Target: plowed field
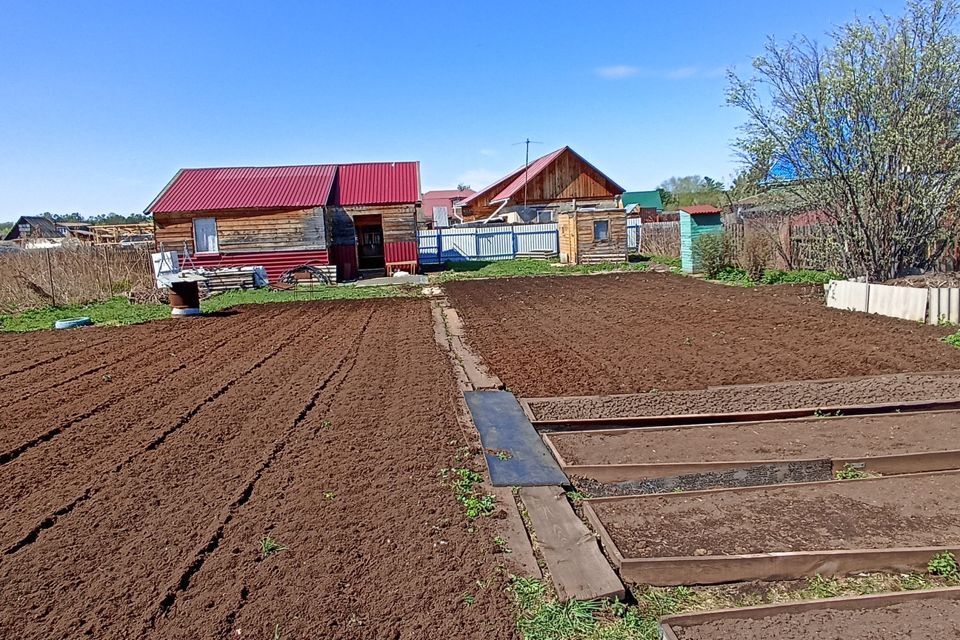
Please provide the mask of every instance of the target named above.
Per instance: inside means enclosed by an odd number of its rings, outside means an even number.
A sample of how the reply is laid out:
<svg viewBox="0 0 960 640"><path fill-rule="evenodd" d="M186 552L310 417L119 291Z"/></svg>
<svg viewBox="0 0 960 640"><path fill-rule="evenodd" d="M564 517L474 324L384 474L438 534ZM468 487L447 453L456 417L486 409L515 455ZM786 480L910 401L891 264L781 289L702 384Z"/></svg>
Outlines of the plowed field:
<svg viewBox="0 0 960 640"><path fill-rule="evenodd" d="M129 327L0 337L0 585L0 637L33 638L285 638L363 638L513 637L512 608L497 572L498 558L483 527L472 533L449 488L440 485L439 468L450 465L464 438L457 420L456 391L448 361L435 344L428 302L416 300L251 306L229 315ZM285 547L264 558L258 542L267 536Z"/></svg>

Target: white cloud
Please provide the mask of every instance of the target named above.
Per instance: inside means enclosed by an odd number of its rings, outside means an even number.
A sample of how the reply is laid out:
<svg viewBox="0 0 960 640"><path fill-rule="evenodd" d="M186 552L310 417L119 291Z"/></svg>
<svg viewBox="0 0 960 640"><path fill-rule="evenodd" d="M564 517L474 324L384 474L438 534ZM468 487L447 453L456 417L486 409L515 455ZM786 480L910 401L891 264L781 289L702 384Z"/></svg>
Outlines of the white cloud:
<svg viewBox="0 0 960 640"><path fill-rule="evenodd" d="M663 76L668 79L683 79L692 78L698 75L699 71L699 68L694 66L687 66L664 71Z"/></svg>
<svg viewBox="0 0 960 640"><path fill-rule="evenodd" d="M491 157L497 155L497 151L493 149L486 148L478 150L480 154L487 157Z"/></svg>
<svg viewBox="0 0 960 640"><path fill-rule="evenodd" d="M614 65L610 66L600 67L596 69L596 73L601 77L608 79L622 79L637 75L643 70L638 67L627 65Z"/></svg>
<svg viewBox="0 0 960 640"><path fill-rule="evenodd" d="M596 69L597 76L607 79L623 79L631 77L637 77L670 80L680 80L722 77L726 71L726 67L702 68L694 65L665 69L649 69L627 65L614 65Z"/></svg>

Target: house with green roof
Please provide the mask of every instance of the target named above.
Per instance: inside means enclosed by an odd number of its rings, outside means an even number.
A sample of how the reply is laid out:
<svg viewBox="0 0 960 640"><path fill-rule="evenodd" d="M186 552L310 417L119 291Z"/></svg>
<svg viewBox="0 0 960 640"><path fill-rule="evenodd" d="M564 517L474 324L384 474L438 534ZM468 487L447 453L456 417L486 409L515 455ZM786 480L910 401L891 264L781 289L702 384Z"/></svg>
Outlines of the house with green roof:
<svg viewBox="0 0 960 640"><path fill-rule="evenodd" d="M659 221L665 219L677 219L669 215L665 218L661 217L664 207L659 190L650 190L644 191L625 192L622 196L622 204L626 211L628 216L633 217L638 217L645 221Z"/></svg>

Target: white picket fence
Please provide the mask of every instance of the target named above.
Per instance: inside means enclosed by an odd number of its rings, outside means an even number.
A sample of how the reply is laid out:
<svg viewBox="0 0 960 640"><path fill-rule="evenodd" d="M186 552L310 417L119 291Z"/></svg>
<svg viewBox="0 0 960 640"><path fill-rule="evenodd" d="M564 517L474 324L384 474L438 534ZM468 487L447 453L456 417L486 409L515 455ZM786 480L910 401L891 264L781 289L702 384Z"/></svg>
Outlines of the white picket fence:
<svg viewBox="0 0 960 640"><path fill-rule="evenodd" d="M418 231L418 247L421 264L437 264L450 261L487 260L489 261L513 259L519 254L538 252L559 253L559 237L558 226L555 222L542 224L496 225L428 230Z"/></svg>

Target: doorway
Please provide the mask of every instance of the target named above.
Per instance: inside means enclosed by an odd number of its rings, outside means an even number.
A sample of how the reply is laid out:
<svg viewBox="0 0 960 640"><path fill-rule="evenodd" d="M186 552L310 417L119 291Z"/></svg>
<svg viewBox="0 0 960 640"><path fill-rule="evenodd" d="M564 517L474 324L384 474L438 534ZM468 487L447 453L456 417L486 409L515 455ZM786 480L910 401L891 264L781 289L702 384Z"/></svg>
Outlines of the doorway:
<svg viewBox="0 0 960 640"><path fill-rule="evenodd" d="M356 229L358 262L358 266L360 271L375 270L385 270L383 232L381 215L363 215L356 216L354 221Z"/></svg>

